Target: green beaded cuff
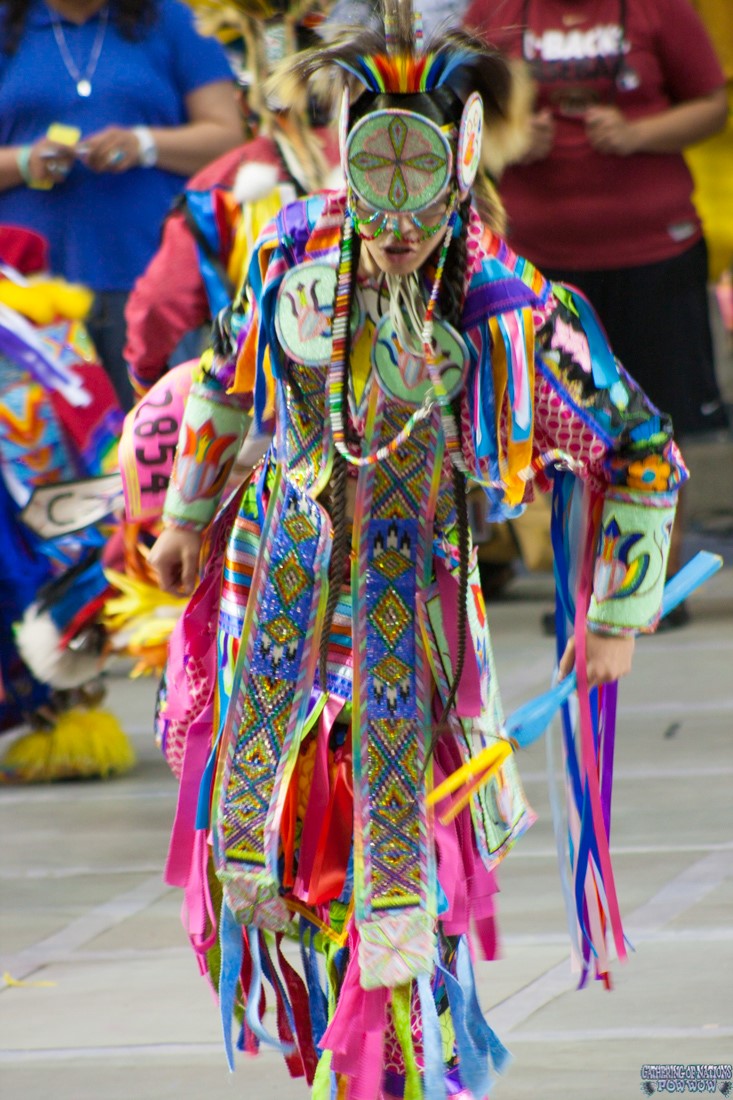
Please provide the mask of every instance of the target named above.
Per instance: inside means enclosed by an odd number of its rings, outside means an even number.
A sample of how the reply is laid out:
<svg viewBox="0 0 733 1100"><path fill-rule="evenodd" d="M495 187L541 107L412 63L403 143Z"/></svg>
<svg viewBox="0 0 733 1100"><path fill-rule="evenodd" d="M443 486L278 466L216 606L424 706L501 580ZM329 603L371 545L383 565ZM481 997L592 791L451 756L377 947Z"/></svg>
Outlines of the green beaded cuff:
<svg viewBox="0 0 733 1100"><path fill-rule="evenodd" d="M163 524L201 531L210 523L216 512L220 498L251 420L226 394L202 383L194 383L186 403L171 479L167 491L163 516Z"/></svg>
<svg viewBox="0 0 733 1100"><path fill-rule="evenodd" d="M627 489L614 489L604 499L598 553L594 569L593 592L587 619L588 625L595 632L619 635L653 631L659 617L676 502L676 493L649 494Z"/></svg>

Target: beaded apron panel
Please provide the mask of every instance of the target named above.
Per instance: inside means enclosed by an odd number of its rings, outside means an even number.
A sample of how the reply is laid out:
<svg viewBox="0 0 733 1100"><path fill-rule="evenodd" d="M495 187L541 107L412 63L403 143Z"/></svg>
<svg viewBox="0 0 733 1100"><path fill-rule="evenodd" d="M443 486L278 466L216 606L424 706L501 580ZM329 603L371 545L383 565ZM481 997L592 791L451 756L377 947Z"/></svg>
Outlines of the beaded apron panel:
<svg viewBox="0 0 733 1100"><path fill-rule="evenodd" d="M436 879L432 814L426 809L424 769L431 737L432 680L416 613L417 595L432 567L433 523L442 458L442 438L437 418L420 424L408 441L384 461L360 470L354 531L355 554L352 581L355 638L353 750L354 754L354 869L355 911L360 933L361 982L365 987L394 986L432 968L436 911ZM373 426L366 444L373 453L383 440L394 436L405 422L404 408L391 406L375 386L367 423Z"/></svg>
<svg viewBox="0 0 733 1100"><path fill-rule="evenodd" d="M281 419L285 426L283 433L289 480L301 488L312 489L328 461L330 445L330 429L325 413L325 376L323 367L310 367L290 362L288 369L292 383L287 386L284 402L287 414Z"/></svg>
<svg viewBox="0 0 733 1100"><path fill-rule="evenodd" d="M300 731L307 712L318 649L315 643L323 611L331 529L327 513L281 473L272 489L243 628L244 643L240 649L217 771L216 855L218 871L229 907L243 924L255 922L273 928L286 927L290 915L280 900L277 867L280 820L285 796L299 746ZM293 450L293 467L308 481L307 468L316 469L324 432L316 432L317 417L297 415L280 417L284 428L277 445L286 451Z"/></svg>

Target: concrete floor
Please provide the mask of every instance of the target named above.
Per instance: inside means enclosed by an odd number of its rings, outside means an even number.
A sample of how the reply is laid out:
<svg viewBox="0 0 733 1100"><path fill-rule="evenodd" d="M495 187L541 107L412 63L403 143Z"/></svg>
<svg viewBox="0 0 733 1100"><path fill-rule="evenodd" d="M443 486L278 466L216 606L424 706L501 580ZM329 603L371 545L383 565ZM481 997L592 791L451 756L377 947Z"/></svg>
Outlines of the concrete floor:
<svg viewBox="0 0 733 1100"><path fill-rule="evenodd" d="M523 754L523 776L540 821L518 845L500 870L504 958L479 968L480 994L489 1020L516 1057L492 1095L497 1100L619 1100L640 1095L640 1066L650 1063L730 1063L733 1059L733 814L730 795L733 765L733 568L727 567L690 601L694 621L685 629L639 640L634 675L622 685L612 841L618 888L628 936L636 949L627 964L614 966L615 991L573 989L546 790L544 745ZM221 1046L217 1009L199 972L179 921L180 897L160 881L176 788L150 737L153 682L129 682L121 667L110 676L109 702L134 740L140 761L132 774L116 781L0 790L1 882L0 1096L7 1100L208 1100L215 1097L291 1100L308 1096L304 1084L290 1080L278 1056L265 1052L257 1060L240 1057L236 1074L229 1075ZM507 711L548 684L552 646L538 631L539 614L549 605L550 579L536 576L519 579L490 613Z"/></svg>

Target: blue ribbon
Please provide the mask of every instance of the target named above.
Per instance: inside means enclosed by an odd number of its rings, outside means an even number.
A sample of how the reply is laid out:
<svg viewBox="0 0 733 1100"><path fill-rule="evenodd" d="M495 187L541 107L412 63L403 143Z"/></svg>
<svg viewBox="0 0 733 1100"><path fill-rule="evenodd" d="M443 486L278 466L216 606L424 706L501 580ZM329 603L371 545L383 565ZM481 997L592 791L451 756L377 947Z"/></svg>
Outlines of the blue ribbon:
<svg viewBox="0 0 733 1100"><path fill-rule="evenodd" d="M243 935L241 926L225 901L223 901L220 918L219 933L221 960L219 987L220 1009L225 1049L229 1071L234 1072L234 1054L232 1038L232 1022L243 959Z"/></svg>
<svg viewBox="0 0 733 1100"><path fill-rule="evenodd" d="M480 1027L476 1027L476 1020L469 1023L467 1007L463 990L460 983L447 969L440 966L439 970L444 981L450 1007L459 1061L459 1072L462 1083L474 1096L484 1097L490 1088L490 1076L488 1066L488 1051Z"/></svg>
<svg viewBox="0 0 733 1100"><path fill-rule="evenodd" d="M295 1020L293 1010L282 981L273 964L271 964L266 951L262 955L262 968L265 978L279 995L283 1003L288 1021L291 1030L295 1035Z"/></svg>
<svg viewBox="0 0 733 1100"><path fill-rule="evenodd" d="M322 1053L321 1043L328 1025L328 1001L319 981L317 955L315 948L312 926L308 924L305 918L301 917L299 935L301 960L308 993L310 1015L314 1044L320 1057ZM306 932L310 932L308 948L305 941Z"/></svg>
<svg viewBox="0 0 733 1100"><path fill-rule="evenodd" d="M572 301L588 340L594 382L600 389L610 389L619 379L619 371L614 357L597 315L590 302L579 292L572 287L571 292Z"/></svg>
<svg viewBox="0 0 733 1100"><path fill-rule="evenodd" d="M423 1100L448 1100L444 1076L444 1067L441 1029L429 975L421 972L416 979L421 1013L424 1067L423 1090Z"/></svg>
<svg viewBox="0 0 733 1100"><path fill-rule="evenodd" d="M458 943L456 959L456 974L465 992L469 1017L472 1026L482 1033L490 1061L497 1072L503 1072L511 1059L510 1053L486 1020L481 1010L476 990L474 972L466 937L462 936Z"/></svg>
<svg viewBox="0 0 733 1100"><path fill-rule="evenodd" d="M438 967L446 988L456 1040L459 1062L459 1074L462 1085L477 1097L484 1097L489 1091L492 1081L491 1066L499 1073L505 1068L510 1058L510 1053L487 1022L481 1010L476 992L473 969L465 938L461 937L458 942L456 957L456 976L442 966Z"/></svg>
<svg viewBox="0 0 733 1100"><path fill-rule="evenodd" d="M185 194L186 204L198 228L205 238L213 252L218 255L221 249L220 235L213 204L213 191L191 191L187 190ZM219 312L230 304L230 296L228 288L224 286L220 275L202 248L197 244L199 264L209 302L211 316L216 317Z"/></svg>
<svg viewBox="0 0 733 1100"><path fill-rule="evenodd" d="M260 1041L272 1047L284 1055L292 1054L295 1048L293 1044L286 1044L271 1035L265 1028L259 1016L259 1004L262 985L263 968L260 946L260 931L257 927L252 925L247 929L252 965L252 971L245 1016L247 1025Z"/></svg>

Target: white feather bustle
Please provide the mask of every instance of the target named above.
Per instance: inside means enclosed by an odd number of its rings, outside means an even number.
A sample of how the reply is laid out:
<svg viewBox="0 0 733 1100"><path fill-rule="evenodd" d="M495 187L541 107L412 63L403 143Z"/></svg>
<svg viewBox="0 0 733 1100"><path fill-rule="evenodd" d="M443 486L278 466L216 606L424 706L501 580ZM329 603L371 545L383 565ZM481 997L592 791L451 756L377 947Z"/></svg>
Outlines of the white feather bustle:
<svg viewBox="0 0 733 1100"><path fill-rule="evenodd" d="M510 59L509 66L512 77L511 90L504 118L493 117L485 120L482 141L482 166L498 181L506 167L521 160L531 144L531 116L535 90L526 62Z"/></svg>
<svg viewBox="0 0 733 1100"><path fill-rule="evenodd" d="M340 191L345 188L346 184L343 170L340 165L330 169L329 173L324 182L323 189L328 190Z"/></svg>
<svg viewBox="0 0 733 1100"><path fill-rule="evenodd" d="M26 611L15 633L15 641L21 657L34 676L42 683L61 690L79 687L89 682L99 675L102 661L99 655L76 651L61 646L62 636L47 611L39 613L37 604L32 604Z"/></svg>
<svg viewBox="0 0 733 1100"><path fill-rule="evenodd" d="M247 202L254 202L266 198L278 184L280 173L278 165L252 161L244 164L238 170L232 190L233 197L241 205Z"/></svg>

